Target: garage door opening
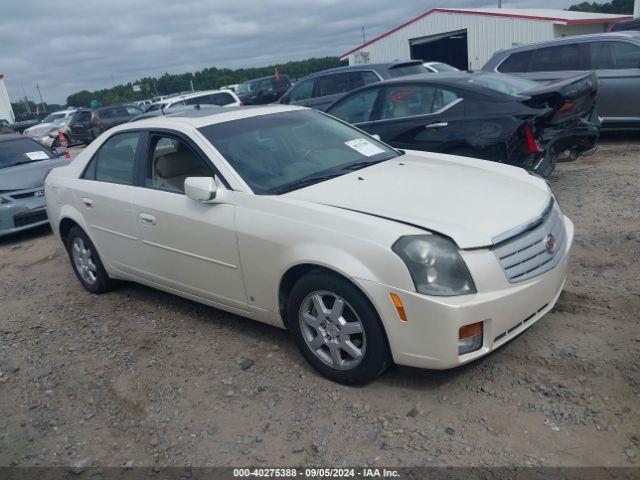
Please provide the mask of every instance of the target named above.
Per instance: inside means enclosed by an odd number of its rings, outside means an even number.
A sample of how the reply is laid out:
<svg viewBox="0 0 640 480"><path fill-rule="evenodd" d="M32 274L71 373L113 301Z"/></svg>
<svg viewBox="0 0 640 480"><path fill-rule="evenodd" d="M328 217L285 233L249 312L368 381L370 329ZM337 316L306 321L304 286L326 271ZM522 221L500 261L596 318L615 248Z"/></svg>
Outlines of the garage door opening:
<svg viewBox="0 0 640 480"><path fill-rule="evenodd" d="M453 32L410 40L410 46L411 58L424 60L425 62L434 61L447 63L462 70L468 70L468 53L467 30Z"/></svg>

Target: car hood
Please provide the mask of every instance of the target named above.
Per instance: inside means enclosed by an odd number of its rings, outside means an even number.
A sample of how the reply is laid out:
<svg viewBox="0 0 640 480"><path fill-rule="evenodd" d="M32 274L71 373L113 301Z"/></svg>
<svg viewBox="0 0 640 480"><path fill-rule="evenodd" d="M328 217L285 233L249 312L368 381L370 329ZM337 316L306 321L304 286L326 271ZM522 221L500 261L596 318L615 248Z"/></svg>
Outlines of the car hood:
<svg viewBox="0 0 640 480"><path fill-rule="evenodd" d="M70 164L68 159L60 158L53 158L53 159L37 161L6 168L0 169L0 191L6 191L25 190L42 186L46 173L53 168Z"/></svg>
<svg viewBox="0 0 640 480"><path fill-rule="evenodd" d="M494 243L493 239L516 227L526 224L540 215L551 200L551 192L545 181L529 174L524 170L491 162L441 154L409 151L403 156L286 194L291 198L352 210L409 224L450 237L463 249L489 246Z"/></svg>
<svg viewBox="0 0 640 480"><path fill-rule="evenodd" d="M29 128L24 131L24 134L33 137L41 136L47 134L51 129L54 123L40 123Z"/></svg>

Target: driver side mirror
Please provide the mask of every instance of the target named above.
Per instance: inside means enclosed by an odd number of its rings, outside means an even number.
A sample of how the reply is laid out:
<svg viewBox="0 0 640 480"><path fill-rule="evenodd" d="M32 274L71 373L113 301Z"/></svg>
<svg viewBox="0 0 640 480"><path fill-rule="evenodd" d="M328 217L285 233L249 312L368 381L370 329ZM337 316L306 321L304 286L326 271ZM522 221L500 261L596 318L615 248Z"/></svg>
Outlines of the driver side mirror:
<svg viewBox="0 0 640 480"><path fill-rule="evenodd" d="M225 203L225 195L226 189L217 178L207 177L189 177L185 179L184 185L186 196L191 199L203 203Z"/></svg>

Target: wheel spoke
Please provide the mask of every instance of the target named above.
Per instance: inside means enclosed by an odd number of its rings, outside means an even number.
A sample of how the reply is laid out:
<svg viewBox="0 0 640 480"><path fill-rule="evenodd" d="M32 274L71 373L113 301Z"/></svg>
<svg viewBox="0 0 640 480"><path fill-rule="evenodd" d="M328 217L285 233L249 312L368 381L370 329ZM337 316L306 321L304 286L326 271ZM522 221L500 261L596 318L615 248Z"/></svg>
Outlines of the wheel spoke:
<svg viewBox="0 0 640 480"><path fill-rule="evenodd" d="M344 351L350 356L356 360L361 358L362 357L362 353L360 349L355 346L350 340L343 340L340 345L341 349Z"/></svg>
<svg viewBox="0 0 640 480"><path fill-rule="evenodd" d="M306 312L301 314L302 319L304 323L315 329L317 329L319 324L319 322L318 318L310 313Z"/></svg>
<svg viewBox="0 0 640 480"><path fill-rule="evenodd" d="M324 339L321 334L318 334L314 339L309 342L310 347L315 350L317 350L325 344Z"/></svg>
<svg viewBox="0 0 640 480"><path fill-rule="evenodd" d="M334 321L338 321L342 316L342 315L344 308L344 301L340 298L336 298L331 310L329 317Z"/></svg>
<svg viewBox="0 0 640 480"><path fill-rule="evenodd" d="M329 313L324 303L322 298L319 294L315 294L312 298L313 304L315 308L318 315L323 314L325 315Z"/></svg>
<svg viewBox="0 0 640 480"><path fill-rule="evenodd" d="M331 358L332 362L335 367L340 367L342 362L340 354L340 348L338 344L333 342L329 343L328 342L329 351L330 349Z"/></svg>
<svg viewBox="0 0 640 480"><path fill-rule="evenodd" d="M362 326L360 322L359 321L357 322L345 322L341 327L341 333L345 335L350 335L362 333Z"/></svg>

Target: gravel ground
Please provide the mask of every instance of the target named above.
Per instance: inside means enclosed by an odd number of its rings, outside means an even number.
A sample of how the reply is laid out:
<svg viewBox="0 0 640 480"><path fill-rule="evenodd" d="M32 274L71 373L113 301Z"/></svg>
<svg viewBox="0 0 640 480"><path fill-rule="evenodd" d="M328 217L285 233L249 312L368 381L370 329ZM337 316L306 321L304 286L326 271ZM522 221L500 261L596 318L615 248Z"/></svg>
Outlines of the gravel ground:
<svg viewBox="0 0 640 480"><path fill-rule="evenodd" d="M63 248L45 228L0 240L0 465L148 466L158 470L167 465L340 465L575 466L638 466L640 462L640 327L640 141L639 137L606 137L596 155L559 166L551 181L561 205L577 226L568 282L556 308L524 334L490 356L454 371L437 372L395 367L367 387L353 388L336 385L317 375L303 360L286 332L138 285L125 283L119 290L99 297L86 293L75 278Z"/></svg>

